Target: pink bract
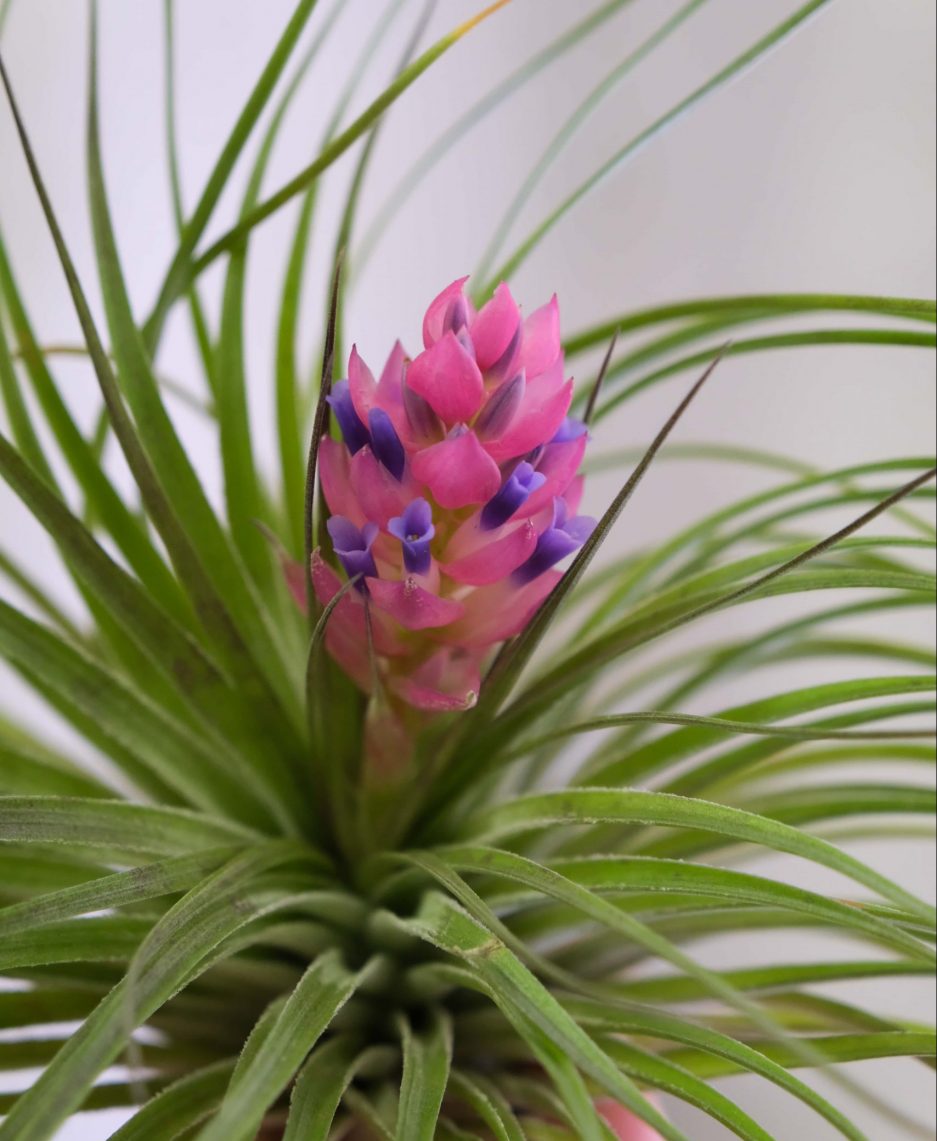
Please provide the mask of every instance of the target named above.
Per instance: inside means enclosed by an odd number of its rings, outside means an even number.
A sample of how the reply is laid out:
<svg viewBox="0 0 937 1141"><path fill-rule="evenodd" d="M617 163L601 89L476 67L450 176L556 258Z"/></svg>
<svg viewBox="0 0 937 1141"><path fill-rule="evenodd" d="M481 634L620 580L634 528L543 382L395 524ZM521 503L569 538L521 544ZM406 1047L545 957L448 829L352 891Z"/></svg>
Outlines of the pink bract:
<svg viewBox="0 0 937 1141"><path fill-rule="evenodd" d="M331 615L326 640L329 651L361 688L369 692L378 677L385 707L436 714L470 708L477 698L483 664L497 644L519 633L561 576L554 568L586 540L594 522L576 515L583 485L578 473L586 443L585 426L568 417L573 384L565 377L557 298L525 319L505 284L477 311L465 294L466 279L454 282L430 304L423 323L424 350L411 360L398 342L378 380L354 348L345 380L334 384L329 401L340 438L325 438L320 451L320 475L335 548L315 553L312 584L321 605L330 602L348 577L361 576ZM365 607L370 608L375 664L369 661ZM301 578L293 569L291 585L302 604Z"/></svg>

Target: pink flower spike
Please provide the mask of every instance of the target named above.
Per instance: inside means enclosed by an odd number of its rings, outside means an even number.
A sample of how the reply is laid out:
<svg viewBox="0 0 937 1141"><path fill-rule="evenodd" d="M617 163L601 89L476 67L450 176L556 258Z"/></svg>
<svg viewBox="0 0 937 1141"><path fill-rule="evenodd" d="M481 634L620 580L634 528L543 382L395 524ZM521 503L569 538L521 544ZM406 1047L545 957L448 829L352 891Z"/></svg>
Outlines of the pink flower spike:
<svg viewBox="0 0 937 1141"><path fill-rule="evenodd" d="M572 400L573 382L569 381L556 389L553 374L545 373L528 383L519 407L507 431L498 439L486 442L486 450L499 463L526 454L544 442L550 440L564 420Z"/></svg>
<svg viewBox="0 0 937 1141"><path fill-rule="evenodd" d="M596 1103L596 1108L611 1128L615 1136L621 1141L663 1141L661 1135L650 1126L637 1117L634 1113L615 1102L609 1099L602 1099ZM653 1104L654 1099L648 1098Z"/></svg>
<svg viewBox="0 0 937 1141"><path fill-rule="evenodd" d="M475 347L477 362L481 370L485 372L500 360L511 344L520 324L520 312L506 284L502 283L497 288L492 298L479 312L470 328L470 334Z"/></svg>
<svg viewBox="0 0 937 1141"><path fill-rule="evenodd" d="M479 410L484 394L483 379L478 366L453 333L449 331L433 346L414 360L408 370L407 383L412 391L423 397L448 426L471 420Z"/></svg>
<svg viewBox="0 0 937 1141"><path fill-rule="evenodd" d="M486 502L500 489L501 473L496 463L482 447L474 433L463 427L452 433L447 439L416 454L411 460L411 469L416 480L427 485L433 497L441 507L452 510Z"/></svg>
<svg viewBox="0 0 937 1141"><path fill-rule="evenodd" d="M537 532L532 522L528 520L506 535L453 562L441 565L442 572L461 584L476 586L490 585L506 578L532 555L537 545Z"/></svg>
<svg viewBox="0 0 937 1141"><path fill-rule="evenodd" d="M371 675L367 644L364 610L360 595L352 591L343 597L330 617L326 632L326 645L330 653L361 689L370 691ZM334 598L343 585L337 574L325 563L317 550L312 559L312 579L314 591L320 604L324 606Z"/></svg>
<svg viewBox="0 0 937 1141"><path fill-rule="evenodd" d="M410 705L425 712L438 713L465 711L475 705L481 684L478 656L444 648L439 650L410 676L395 679L392 684L393 689Z"/></svg>
<svg viewBox="0 0 937 1141"><path fill-rule="evenodd" d="M355 498L368 519L378 524L381 530L386 530L389 519L402 514L406 506L416 495L412 485L406 480L399 482L375 456L370 447L366 447L352 457L350 465L350 484Z"/></svg>
<svg viewBox="0 0 937 1141"><path fill-rule="evenodd" d="M537 463L537 471L546 478L541 487L534 491L518 513L522 517L535 514L542 509L551 505L554 498L558 496L564 496L581 464L587 444L587 436L581 436L574 440L547 445ZM577 510L582 495L575 500Z"/></svg>
<svg viewBox="0 0 937 1141"><path fill-rule="evenodd" d="M377 386L373 373L358 353L357 346L353 346L351 352L348 364L348 381L351 398L359 418L363 424L367 425L368 415L371 409L375 404L377 393Z"/></svg>
<svg viewBox="0 0 937 1141"><path fill-rule="evenodd" d="M469 323L474 315L471 304L464 296L464 285L469 280L467 276L454 282L439 294L429 307L424 318L423 327L424 348L428 349L437 343L447 331L455 331Z"/></svg>
<svg viewBox="0 0 937 1141"><path fill-rule="evenodd" d="M412 576L400 581L388 581L380 579L368 579L367 583L370 594L376 606L390 615L406 629L414 631L439 628L449 626L464 615L464 606L456 601L439 597L422 588Z"/></svg>
<svg viewBox="0 0 937 1141"><path fill-rule="evenodd" d="M555 364L562 351L558 300L555 294L549 304L534 312L525 322L522 355L522 362L529 378L535 377Z"/></svg>
<svg viewBox="0 0 937 1141"><path fill-rule="evenodd" d="M477 590L465 600L465 618L446 632L462 646L468 648L484 648L514 637L526 627L537 609L563 576L560 571L548 571L519 589L506 580Z"/></svg>
<svg viewBox="0 0 937 1141"><path fill-rule="evenodd" d="M321 441L318 459L318 468L323 494L331 514L343 516L353 521L356 525L361 526L368 520L350 483L350 458L345 446L326 436Z"/></svg>

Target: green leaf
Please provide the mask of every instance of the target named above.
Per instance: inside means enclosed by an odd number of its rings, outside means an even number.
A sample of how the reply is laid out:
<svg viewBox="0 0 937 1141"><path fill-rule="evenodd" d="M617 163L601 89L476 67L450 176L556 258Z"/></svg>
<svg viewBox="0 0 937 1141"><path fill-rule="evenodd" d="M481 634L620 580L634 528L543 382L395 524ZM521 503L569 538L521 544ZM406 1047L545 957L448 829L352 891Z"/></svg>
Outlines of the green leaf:
<svg viewBox="0 0 937 1141"><path fill-rule="evenodd" d="M359 1073L395 1061L395 1052L391 1048L379 1047L363 1049L361 1043L338 1036L316 1047L299 1073L293 1088L284 1141L329 1141L335 1116L345 1091Z"/></svg>
<svg viewBox="0 0 937 1141"><path fill-rule="evenodd" d="M448 899L434 893L426 896L416 916L410 920L391 919L401 928L424 939L447 953L463 960L472 974L476 976L509 1018L516 1016L529 1021L576 1066L658 1131L669 1141L686 1141L683 1135L650 1106L632 1083L621 1074L602 1051L565 1012L555 999L500 941Z"/></svg>
<svg viewBox="0 0 937 1141"><path fill-rule="evenodd" d="M929 920L934 911L915 897L851 856L826 842L792 827L730 807L670 794L637 790L591 789L566 790L523 797L488 809L478 814L465 825L464 833L477 839L489 841L559 824L580 825L603 823L639 824L691 829L726 836L738 841L801 857L836 871L865 886L913 914Z"/></svg>
<svg viewBox="0 0 937 1141"><path fill-rule="evenodd" d="M9 664L23 673L58 710L82 729L93 719L95 736L107 750L110 742L116 743L115 759L132 779L160 795L170 788L170 799L178 795L193 806L217 810L249 823L263 822L255 796L231 771L231 757L156 705L113 672L0 601L0 647Z"/></svg>
<svg viewBox="0 0 937 1141"><path fill-rule="evenodd" d="M236 1073L217 1115L199 1132L200 1141L219 1141L226 1138L248 1140L254 1137L267 1109L276 1099L298 1070L307 1054L360 983L363 976L350 973L341 963L336 952L321 957L310 967L270 1028L269 1035L240 1073Z"/></svg>
<svg viewBox="0 0 937 1141"><path fill-rule="evenodd" d="M934 334L902 329L827 329L734 340L727 351L728 355L745 355L783 349L828 345L841 346L850 345L857 346L880 345L895 347L933 349L937 343ZM686 370L698 367L712 357L714 347L705 347L696 352L664 366L634 381L626 388L614 395L597 410L596 419L600 420L608 415L616 408L638 393L666 378ZM614 365L608 374L611 380L617 375L618 367Z"/></svg>
<svg viewBox="0 0 937 1141"><path fill-rule="evenodd" d="M859 1035L844 1035L813 1039L814 1044L830 1063L838 1064L879 1058L916 1056L931 1057L936 1053L934 1034L900 1031ZM675 1051L670 1057L681 1064L692 1064L695 1072L709 1081L737 1072L737 1067L728 1061L710 1055L704 1058L699 1055ZM798 1064L789 1048L777 1043L761 1043L758 1049L781 1066L790 1068ZM614 1053L614 1048L610 1043L609 1050Z"/></svg>
<svg viewBox="0 0 937 1141"><path fill-rule="evenodd" d="M96 797L113 797L114 791L101 781L83 771L28 734L24 733L0 716L0 793L10 795L50 795Z"/></svg>
<svg viewBox="0 0 937 1141"><path fill-rule="evenodd" d="M209 177L192 216L184 226L177 251L161 287L155 307L143 330L149 355L154 355L169 310L174 300L189 288L189 266L195 250L211 218L218 201L229 182L233 169L255 126L269 100L316 5L317 0L298 0L295 10L243 108Z"/></svg>
<svg viewBox="0 0 937 1141"><path fill-rule="evenodd" d="M910 675L901 677L866 678L812 686L730 708L713 720L756 724L755 732L770 733L779 727L767 723L844 704L895 695L934 693L934 677ZM697 723L691 726L688 720L688 728L664 736L622 757L589 772L586 778L596 784L611 785L635 781L688 758L703 755L706 749L722 740L728 726ZM721 759L712 762L704 762L669 783L665 791L691 795L713 777L732 772L731 764ZM815 732L821 739L827 732L836 735L837 730L808 725L803 727L785 727L792 741L800 737L808 741ZM592 723L597 729L607 719L609 728L619 722L619 715L597 720Z"/></svg>
<svg viewBox="0 0 937 1141"><path fill-rule="evenodd" d="M799 294L754 294L692 299L625 313L568 338L565 343L565 354L572 357L608 342L616 331L625 334L653 325L682 319L753 311L784 315L818 312L868 312L878 315L916 320L937 325L937 303L928 299L843 294L803 293Z"/></svg>
<svg viewBox="0 0 937 1141"><path fill-rule="evenodd" d="M611 0L592 12L528 60L474 104L447 128L420 156L396 184L377 213L355 253L354 262L359 274L365 269L381 236L415 189L427 175L470 129L503 103L509 96L524 86L550 64L570 51L592 32L599 29L633 0Z"/></svg>
<svg viewBox="0 0 937 1141"><path fill-rule="evenodd" d="M79 1106L98 1074L116 1058L134 1030L207 966L212 952L223 940L269 910L286 906L290 896L251 887L259 875L277 864L295 858L296 845L274 842L239 856L187 894L165 914L142 943L128 973L65 1044L31 1089L19 1098L0 1128L0 1141L46 1141L60 1122Z"/></svg>
<svg viewBox="0 0 937 1141"><path fill-rule="evenodd" d="M303 451L304 419L299 392L298 335L300 320L300 308L312 233L312 225L318 187L315 183L303 198L291 245L282 287L277 325L275 367L275 405L285 527L285 542L293 558L299 558L302 550L302 527L304 494L303 473L304 466ZM294 98L308 69L345 6L337 3L311 45L281 103L284 113ZM354 87L367 72L366 66L372 49L370 40L349 79L349 83L326 130L323 146L333 137ZM386 15L377 26L382 32L389 19Z"/></svg>
<svg viewBox="0 0 937 1141"><path fill-rule="evenodd" d="M854 979L914 977L931 971L921 962L898 960L871 960L867 961L800 963L744 968L726 973L733 986L740 990L768 992L789 987L816 983L849 981ZM620 984L622 994L639 1002L654 1004L702 1001L708 996L697 980L681 975L674 975L626 981Z"/></svg>
<svg viewBox="0 0 937 1141"><path fill-rule="evenodd" d="M922 961L934 959L931 949L896 926L865 912L861 905L849 904L766 878L732 870L673 860L661 860L645 857L591 856L579 860L552 861L546 873L553 872L592 892L630 893L635 892L675 893L719 898L742 905L761 905L803 913L835 926L864 934L872 940L901 950ZM517 857L480 848L476 849L442 849L443 858L453 866L511 876L536 888L534 869Z"/></svg>
<svg viewBox="0 0 937 1141"><path fill-rule="evenodd" d="M103 917L103 918L75 920L52 924L35 931L27 930L4 936L0 949L0 971L17 974L21 968L80 962L104 963L111 962L124 964L130 961L149 929L150 923L141 919Z"/></svg>
<svg viewBox="0 0 937 1141"><path fill-rule="evenodd" d="M199 645L152 601L146 590L114 562L60 500L33 474L0 434L0 473L49 533L90 592L116 619L184 699L183 707L207 734L218 740L219 730L226 731L222 769L226 777L236 770L238 780L251 788L258 801L268 806L271 820L285 817L266 774L266 766L251 765L240 752L244 734L242 699L229 688L214 663L206 656Z"/></svg>
<svg viewBox="0 0 937 1141"><path fill-rule="evenodd" d="M216 517L165 408L130 307L111 222L104 182L99 141L95 39L92 35L91 77L88 131L89 190L99 276L123 390L133 412L139 437L123 408L122 401L76 279L71 284L86 337L119 440L142 493L150 517L161 534L201 618L225 656L234 677L261 707L280 706L289 715L295 693L260 604ZM284 739L283 717L268 719L276 739ZM68 260L63 244L59 248L64 262Z"/></svg>
<svg viewBox="0 0 937 1141"><path fill-rule="evenodd" d="M512 1109L511 1105L490 1080L482 1075L471 1074L455 1069L450 1076L450 1084L452 1089L468 1102L477 1115L489 1128L497 1141L526 1141L520 1124Z"/></svg>
<svg viewBox="0 0 937 1141"><path fill-rule="evenodd" d="M175 39L174 0L164 0L165 61L164 66L166 144L169 181L174 220L178 239L182 240L185 222L182 183L178 154L175 62L176 56ZM207 320L197 287L193 284L186 294L195 338L209 387L213 385L213 361L211 339Z"/></svg>
<svg viewBox="0 0 937 1141"><path fill-rule="evenodd" d="M189 889L233 856L236 850L226 847L171 858L167 860L104 876L90 882L39 896L26 902L0 909L0 938L6 938L9 934L38 927L95 911L102 911L160 897Z"/></svg>
<svg viewBox="0 0 937 1141"><path fill-rule="evenodd" d="M171 573L153 546L144 530L120 498L108 479L93 448L78 429L47 367L20 296L4 246L0 240L0 288L28 375L45 418L63 456L96 517L111 536L130 566L164 608L181 620L186 620L190 611Z"/></svg>
<svg viewBox="0 0 937 1141"><path fill-rule="evenodd" d="M230 822L185 810L137 805L122 801L107 801L69 797L20 797L0 796L0 841L36 844L82 845L130 853L172 857L182 852L194 852L223 845L257 842L258 834Z"/></svg>
<svg viewBox="0 0 937 1141"><path fill-rule="evenodd" d="M652 1087L674 1096L701 1110L714 1120L719 1121L737 1136L752 1141L773 1141L772 1137L728 1097L696 1077L689 1071L664 1058L656 1057L651 1053L614 1038L610 1044L614 1057L624 1072ZM856 1141L865 1141L864 1135L853 1128L844 1134Z"/></svg>
<svg viewBox="0 0 937 1141"><path fill-rule="evenodd" d="M511 0L498 0L439 40L390 84L376 100L310 164L283 187L260 204L246 217L215 241L195 263L190 273L177 282L176 292L225 253L232 249L252 230L305 190L359 138L367 132L377 120L427 69L482 21L505 6Z"/></svg>
<svg viewBox="0 0 937 1141"><path fill-rule="evenodd" d="M674 33L704 4L707 0L691 0L667 19L635 49L629 52L589 93L575 108L553 137L509 203L488 241L474 276L479 281L493 285L497 283L489 281L495 259L530 201L535 190L583 125L606 97L641 63ZM486 295L487 289L483 287L477 291L477 299Z"/></svg>
<svg viewBox="0 0 937 1141"><path fill-rule="evenodd" d="M618 151L573 191L533 232L492 276L492 280L509 280L543 239L565 215L574 206L605 178L659 134L708 96L736 78L797 29L826 4L828 0L811 0L691 94L682 100Z"/></svg>
<svg viewBox="0 0 937 1141"><path fill-rule="evenodd" d="M478 706L471 714L461 719L448 743L434 757L437 772L450 762L461 741L473 733L479 737L478 729L487 727L510 694L554 619L561 605L583 575L634 493L660 449L718 363L718 356L689 391L660 431L568 569L541 605L522 633L502 650L484 681ZM471 774L464 766L456 768L453 776L451 763L447 780L437 780L427 812L431 813L477 775L477 771Z"/></svg>
<svg viewBox="0 0 937 1141"><path fill-rule="evenodd" d="M403 1052L403 1074L396 1128L398 1138L411 1138L415 1141L434 1141L440 1111L447 1088L453 1048L452 1026L447 1015L441 1011L433 1011L429 1028L424 1032L415 1032L406 1017L401 1019L400 1028Z"/></svg>
<svg viewBox="0 0 937 1141"><path fill-rule="evenodd" d="M145 1103L126 1124L110 1135L109 1141L153 1141L157 1138L171 1141L199 1124L215 1110L221 1101L230 1079L234 1063L227 1060L197 1071L182 1078Z"/></svg>

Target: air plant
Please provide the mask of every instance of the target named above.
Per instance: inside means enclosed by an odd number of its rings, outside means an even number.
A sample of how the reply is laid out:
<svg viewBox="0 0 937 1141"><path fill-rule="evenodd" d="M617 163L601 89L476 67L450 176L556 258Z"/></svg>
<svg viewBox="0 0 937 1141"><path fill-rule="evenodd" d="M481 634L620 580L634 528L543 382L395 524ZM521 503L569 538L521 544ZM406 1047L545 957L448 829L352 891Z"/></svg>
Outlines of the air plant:
<svg viewBox="0 0 937 1141"><path fill-rule="evenodd" d="M422 345L397 343L377 376L345 341L344 295L409 189L477 120L627 5L613 0L589 12L461 118L404 176L364 241L356 242L356 207L378 126L397 98L504 0L417 55L415 41L387 90L347 126L342 103L316 158L279 191L262 195L269 152L341 4L321 21L317 0L299 0L193 211L183 209L173 132L172 0L166 2L170 163L179 241L152 312L139 319L129 301L102 168L93 5L87 157L91 219L107 328L98 327L4 68L4 88L101 390L101 416L91 437L76 424L4 247L0 244L0 476L53 541L85 607L71 616L2 538L0 572L22 604L0 599L0 654L55 714L85 738L97 763L70 758L5 706L0 717L0 972L0 1068L24 1072L23 1084L0 1096L0 1141L43 1141L73 1115L126 1107L113 1141L230 1141L686 1139L679 1101L750 1141L771 1136L719 1081L751 1074L803 1103L830 1135L865 1136L839 1100L798 1075L814 1067L885 1116L888 1138L915 1134L913 1107L880 1105L836 1067L862 1059L933 1057L934 1032L821 987L931 973L934 909L847 850L855 836L901 834L906 818L934 811L927 779L856 779L867 767L933 761L931 653L923 647L841 633L852 620L929 604L934 582L918 559L935 535L925 516L935 469L914 456L824 473L750 450L683 449L779 477L651 548L634 535L625 555L592 564L651 464L667 458L695 399L714 399L720 362L786 344L835 343L934 346L935 304L909 299L817 294L717 297L626 313L563 339L557 298L521 307L509 284L520 265L600 178L803 24L826 0L807 3L590 175L499 267L498 254L540 171L520 192L476 275L445 288L425 313ZM270 215L300 206L282 297L275 384L282 479L266 481L255 458L244 370L247 241ZM225 480L225 511L214 509L171 412L173 396L156 367L166 318L182 302L192 318ZM313 384L296 364L301 302L319 179L358 142L362 150L330 263L331 297ZM601 453L605 417L640 390L693 373L643 455L613 454L622 488L597 520L579 514L590 454ZM830 956L710 967L694 946L704 938L732 947L752 930L835 932ZM685 644L671 638L706 615L806 591L826 601L744 638ZM684 709L741 671L755 677L777 660L799 665L804 684L704 716ZM247 144L261 139L237 224L206 247L205 230ZM837 894L760 874L743 865L768 852L839 875ZM701 4L679 10L615 70L626 75ZM819 330L794 323L817 313L876 316L880 327ZM211 265L226 267L219 321L208 318L199 277ZM829 506L849 509L852 520L830 534L818 520ZM597 90L559 132L555 154L595 104ZM115 444L133 479L127 494L107 458ZM833 662L837 680L808 683L817 657ZM784 332L745 338L754 322L785 322ZM307 29L318 37L283 85Z"/></svg>

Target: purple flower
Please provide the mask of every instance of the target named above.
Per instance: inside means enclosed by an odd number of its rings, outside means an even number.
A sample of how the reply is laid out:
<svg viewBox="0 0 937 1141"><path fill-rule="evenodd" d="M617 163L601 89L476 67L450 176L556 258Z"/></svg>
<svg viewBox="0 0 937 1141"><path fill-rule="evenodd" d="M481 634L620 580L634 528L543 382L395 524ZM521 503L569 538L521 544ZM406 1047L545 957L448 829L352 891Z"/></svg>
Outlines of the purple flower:
<svg viewBox="0 0 937 1141"><path fill-rule="evenodd" d="M387 412L380 408L372 408L369 413L369 424L372 449L376 457L398 482L403 478L406 461L406 453L390 417Z"/></svg>
<svg viewBox="0 0 937 1141"><path fill-rule="evenodd" d="M596 520L585 516L568 519L568 509L564 498L554 498L554 516L552 525L539 536L534 552L524 563L513 572L512 579L518 585L529 583L577 550L586 542L596 527Z"/></svg>
<svg viewBox="0 0 937 1141"><path fill-rule="evenodd" d="M360 529L350 520L342 516L334 516L327 521L327 527L336 554L350 579L358 575L377 578L377 569L371 550L373 544L379 533L378 525L367 523ZM364 582L357 584L359 590L364 589Z"/></svg>
<svg viewBox="0 0 937 1141"><path fill-rule="evenodd" d="M333 385L332 391L326 400L333 410L344 440L350 452L354 455L370 442L369 434L359 417L352 399L348 380L341 380Z"/></svg>
<svg viewBox="0 0 937 1141"><path fill-rule="evenodd" d="M507 522L532 494L546 482L546 477L536 471L530 463L521 462L505 482L497 493L485 506L481 514L480 525L483 530L493 530Z"/></svg>
<svg viewBox="0 0 937 1141"><path fill-rule="evenodd" d="M425 574L429 571L431 563L430 543L435 534L430 505L424 498L417 498L409 504L402 515L389 520L388 531L400 540L403 547L404 563L408 572L415 574Z"/></svg>

